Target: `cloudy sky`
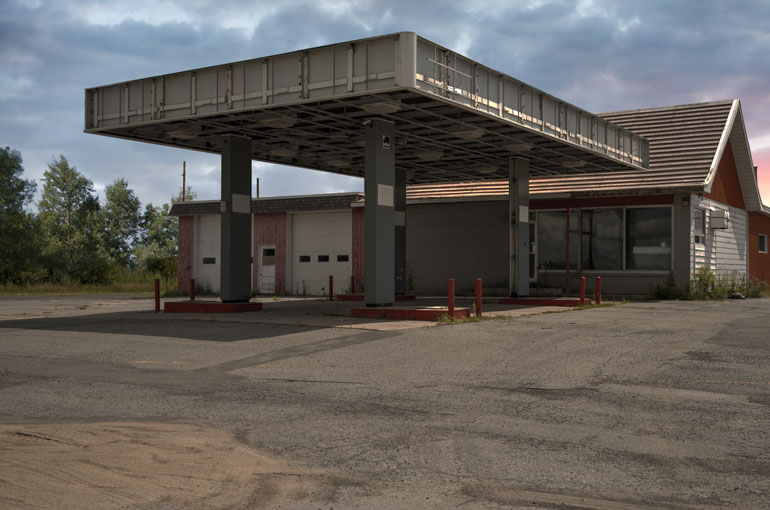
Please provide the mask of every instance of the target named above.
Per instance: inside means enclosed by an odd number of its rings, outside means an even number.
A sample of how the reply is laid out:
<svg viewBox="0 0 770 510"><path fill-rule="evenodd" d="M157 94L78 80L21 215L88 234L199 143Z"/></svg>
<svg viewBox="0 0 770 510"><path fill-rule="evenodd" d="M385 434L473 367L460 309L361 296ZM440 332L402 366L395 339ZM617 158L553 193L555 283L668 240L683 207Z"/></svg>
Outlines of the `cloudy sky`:
<svg viewBox="0 0 770 510"><path fill-rule="evenodd" d="M120 176L126 178L143 203L163 203L180 188L182 161L187 161L188 181L201 199L219 198L219 158L212 155L83 134L84 88L247 59L390 32L411 31L592 112L741 98L754 159L760 173L760 185L766 204L770 199L770 0L723 1L701 0L660 1L586 0L437 1L299 0L242 1L232 0L141 0L119 1L0 0L0 144L21 150L27 177L39 180L52 157L63 154L101 190ZM260 178L262 196L363 190L363 180L254 162L254 175Z"/></svg>

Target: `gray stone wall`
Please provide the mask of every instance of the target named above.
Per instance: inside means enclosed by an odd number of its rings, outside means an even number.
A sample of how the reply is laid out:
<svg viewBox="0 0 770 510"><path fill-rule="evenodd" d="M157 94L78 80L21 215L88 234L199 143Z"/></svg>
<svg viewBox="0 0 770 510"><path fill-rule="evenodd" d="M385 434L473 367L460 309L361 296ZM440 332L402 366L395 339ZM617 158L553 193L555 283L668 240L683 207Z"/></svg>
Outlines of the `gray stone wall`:
<svg viewBox="0 0 770 510"><path fill-rule="evenodd" d="M485 289L493 292L495 288L507 289L509 275L508 264L508 234L507 225L508 201L489 201L485 202L465 202L407 205L406 223L407 279L413 290L422 293L446 294L448 278L455 278L457 293L473 293L476 277L482 278Z"/></svg>
<svg viewBox="0 0 770 510"><path fill-rule="evenodd" d="M596 276L600 276L602 283L602 294L606 296L610 295L633 296L645 296L658 285L664 286L669 278L669 273L665 272L645 273L620 272L610 273L603 273L599 271L587 273L570 273L570 287L569 294L578 295L580 286L580 276L586 276L586 295L591 298L595 291ZM538 276L538 284L545 287L564 288L566 283L564 272L540 272ZM531 288L531 295L538 296L538 288Z"/></svg>
<svg viewBox="0 0 770 510"><path fill-rule="evenodd" d="M674 255L672 271L676 286L679 291L683 293L686 291L691 272L690 265L692 241L691 210L691 203L692 197L688 194L682 195L675 195L673 209L674 224L673 231L673 245Z"/></svg>

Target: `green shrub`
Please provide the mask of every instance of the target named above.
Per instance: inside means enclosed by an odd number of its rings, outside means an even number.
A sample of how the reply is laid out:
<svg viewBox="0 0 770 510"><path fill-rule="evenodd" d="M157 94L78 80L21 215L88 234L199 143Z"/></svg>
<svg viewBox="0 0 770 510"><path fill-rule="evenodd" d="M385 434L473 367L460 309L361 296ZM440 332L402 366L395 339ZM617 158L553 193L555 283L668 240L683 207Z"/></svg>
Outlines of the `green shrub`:
<svg viewBox="0 0 770 510"><path fill-rule="evenodd" d="M687 297L692 300L725 299L738 292L748 298L760 297L768 288L767 284L758 280L747 278L745 274L733 271L732 273L716 275L709 266L698 269L693 275L688 285L688 292Z"/></svg>
<svg viewBox="0 0 770 510"><path fill-rule="evenodd" d="M146 262L148 271L165 280L165 288L168 290L169 280L176 277L178 268L177 259L175 256L167 256L163 257L149 257Z"/></svg>
<svg viewBox="0 0 770 510"><path fill-rule="evenodd" d="M669 277L664 284L658 284L655 288L648 291L646 298L649 300L673 300L682 298L681 292L676 288L676 284L673 276L669 276Z"/></svg>

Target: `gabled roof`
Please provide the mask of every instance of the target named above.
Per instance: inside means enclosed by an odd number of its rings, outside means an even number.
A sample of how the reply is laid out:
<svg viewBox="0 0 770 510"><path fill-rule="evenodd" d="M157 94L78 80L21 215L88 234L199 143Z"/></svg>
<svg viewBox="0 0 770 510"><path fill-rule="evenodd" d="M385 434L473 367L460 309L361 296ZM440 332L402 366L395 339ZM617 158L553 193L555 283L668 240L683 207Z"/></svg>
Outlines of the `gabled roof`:
<svg viewBox="0 0 770 510"><path fill-rule="evenodd" d="M735 99L728 124L725 128L725 133L729 133L729 141L731 145L739 181L746 209L750 211L760 211L768 213L770 209L763 205L747 135L740 102ZM716 173L715 169L710 174L705 188L705 192L710 192ZM726 140L720 146L720 151L716 156L721 156Z"/></svg>
<svg viewBox="0 0 770 510"><path fill-rule="evenodd" d="M601 116L648 139L650 143L650 170L589 173L565 176L533 177L530 181L530 194L534 196L575 195L595 195L625 193L645 193L683 191L710 191L723 152L729 140L732 147L742 193L747 210L756 211L763 210L746 134L740 103L737 99L713 102L603 113ZM480 183L449 183L409 186L408 200L442 199L447 200L476 200L486 198L507 196L509 183L505 180Z"/></svg>
<svg viewBox="0 0 770 510"><path fill-rule="evenodd" d="M357 192L273 197L253 198L251 202L251 213L291 212L350 209L352 203L364 195ZM198 215L219 214L221 201L197 201L174 203L169 214L173 216L183 216Z"/></svg>

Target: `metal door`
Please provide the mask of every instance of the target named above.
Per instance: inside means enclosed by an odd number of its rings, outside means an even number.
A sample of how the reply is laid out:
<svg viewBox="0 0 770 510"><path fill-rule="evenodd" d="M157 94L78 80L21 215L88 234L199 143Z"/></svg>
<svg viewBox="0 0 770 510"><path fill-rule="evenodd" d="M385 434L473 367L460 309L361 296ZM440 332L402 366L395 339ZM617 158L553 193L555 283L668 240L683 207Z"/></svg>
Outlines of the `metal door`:
<svg viewBox="0 0 770 510"><path fill-rule="evenodd" d="M276 252L275 245L260 245L259 250L259 292L262 294L275 294L275 272Z"/></svg>
<svg viewBox="0 0 770 510"><path fill-rule="evenodd" d="M530 212L529 217L529 278L530 282L537 282L537 212Z"/></svg>

